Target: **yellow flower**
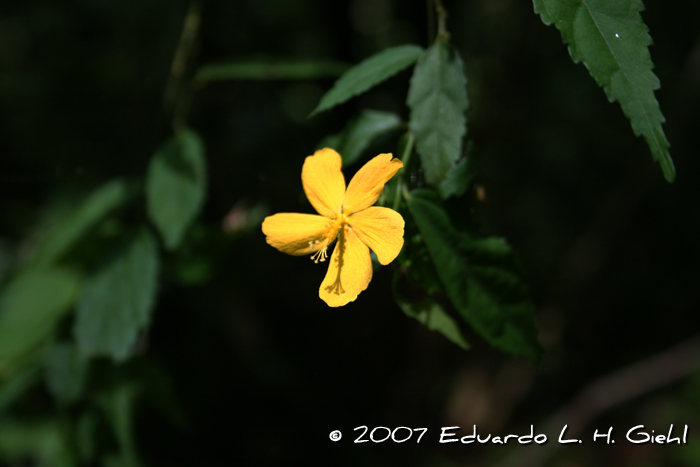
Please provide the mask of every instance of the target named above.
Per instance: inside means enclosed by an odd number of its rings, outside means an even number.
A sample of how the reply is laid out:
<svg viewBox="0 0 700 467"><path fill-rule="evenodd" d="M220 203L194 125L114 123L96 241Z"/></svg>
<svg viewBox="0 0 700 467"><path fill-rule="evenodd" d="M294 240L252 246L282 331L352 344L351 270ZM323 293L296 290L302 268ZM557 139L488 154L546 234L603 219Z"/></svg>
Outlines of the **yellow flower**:
<svg viewBox="0 0 700 467"><path fill-rule="evenodd" d="M364 165L351 180L346 190L345 180L341 171L342 157L334 150L325 148L306 158L302 170L302 182L307 198L320 215L291 213L280 213L267 217L262 224L267 243L285 253L298 256L310 254L315 262L326 261L328 247L334 240L338 240L332 254L328 270L319 290L320 297L331 307L342 306L356 299L359 293L366 289L372 277L372 267L369 249L373 250L381 264L386 265L395 259L403 245L404 220L400 214L388 208L372 206L378 199L386 182L403 166L402 162L388 154L380 154Z"/></svg>

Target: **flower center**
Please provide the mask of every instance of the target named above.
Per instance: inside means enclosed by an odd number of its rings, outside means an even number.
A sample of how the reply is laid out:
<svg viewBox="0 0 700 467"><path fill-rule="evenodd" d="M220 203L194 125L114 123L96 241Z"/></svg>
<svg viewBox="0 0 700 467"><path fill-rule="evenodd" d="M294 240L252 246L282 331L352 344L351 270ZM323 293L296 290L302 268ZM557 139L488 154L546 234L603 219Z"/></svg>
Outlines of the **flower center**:
<svg viewBox="0 0 700 467"><path fill-rule="evenodd" d="M348 216L345 216L342 212L338 218L329 220L326 226L326 230L321 238L309 242L309 247L316 252L310 257L315 263L324 262L327 258L327 247L337 238L339 230L342 228L347 228L348 224Z"/></svg>

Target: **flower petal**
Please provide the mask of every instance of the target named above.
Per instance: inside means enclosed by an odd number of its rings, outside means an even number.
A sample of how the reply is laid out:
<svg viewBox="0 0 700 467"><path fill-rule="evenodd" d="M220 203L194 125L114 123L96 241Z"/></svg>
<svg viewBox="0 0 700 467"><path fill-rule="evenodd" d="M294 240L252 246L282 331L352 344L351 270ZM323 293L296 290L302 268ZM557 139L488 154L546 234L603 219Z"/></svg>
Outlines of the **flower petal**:
<svg viewBox="0 0 700 467"><path fill-rule="evenodd" d="M356 299L360 292L366 289L372 277L372 265L368 247L359 239L352 229L341 229L337 242L331 258L328 271L319 289L319 295L329 306L334 307L342 306Z"/></svg>
<svg viewBox="0 0 700 467"><path fill-rule="evenodd" d="M315 252L309 246L309 242L313 242L324 235L329 221L326 217L310 214L286 213L281 213L266 217L262 224L262 230L266 237L267 243L279 250L288 254L298 256L309 254Z"/></svg>
<svg viewBox="0 0 700 467"><path fill-rule="evenodd" d="M404 242L403 236L404 232L404 220L398 212L388 208L375 206L356 213L350 217L349 221L352 228L362 242L370 248L377 256L377 258L382 265L386 265L395 259L401 250Z"/></svg>
<svg viewBox="0 0 700 467"><path fill-rule="evenodd" d="M392 154L380 154L369 161L357 172L350 182L342 204L345 216L365 209L371 206L376 202L380 195L386 182L393 177L400 168L403 167L403 163L397 158L392 158Z"/></svg>
<svg viewBox="0 0 700 467"><path fill-rule="evenodd" d="M341 156L332 149L326 148L317 151L311 156L306 157L302 170L302 181L305 193L310 202L320 215L330 218L337 218L340 212L345 190L345 181L341 171L342 161Z"/></svg>

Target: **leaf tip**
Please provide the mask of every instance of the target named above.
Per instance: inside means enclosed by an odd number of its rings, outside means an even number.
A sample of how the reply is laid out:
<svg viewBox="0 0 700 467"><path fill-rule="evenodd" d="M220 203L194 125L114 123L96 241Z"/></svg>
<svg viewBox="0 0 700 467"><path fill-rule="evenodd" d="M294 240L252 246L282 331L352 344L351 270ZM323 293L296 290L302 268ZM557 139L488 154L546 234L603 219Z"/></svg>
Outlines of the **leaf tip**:
<svg viewBox="0 0 700 467"><path fill-rule="evenodd" d="M667 157L661 160L661 164L664 177L667 182L671 184L675 182L676 176L676 171L675 166L671 158L667 152Z"/></svg>

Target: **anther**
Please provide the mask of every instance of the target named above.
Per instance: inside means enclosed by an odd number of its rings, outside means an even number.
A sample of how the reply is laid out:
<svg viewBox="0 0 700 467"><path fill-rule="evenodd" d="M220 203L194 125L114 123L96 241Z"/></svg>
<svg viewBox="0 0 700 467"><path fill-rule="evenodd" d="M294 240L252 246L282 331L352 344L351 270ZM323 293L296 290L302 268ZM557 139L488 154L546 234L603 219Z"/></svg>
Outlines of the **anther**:
<svg viewBox="0 0 700 467"><path fill-rule="evenodd" d="M314 263L318 263L319 261L324 262L327 258L327 247L323 247L323 248L319 250L311 256L311 259L314 260Z"/></svg>

